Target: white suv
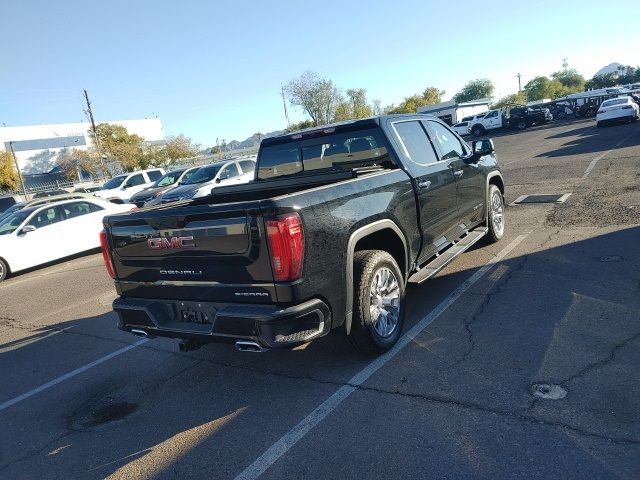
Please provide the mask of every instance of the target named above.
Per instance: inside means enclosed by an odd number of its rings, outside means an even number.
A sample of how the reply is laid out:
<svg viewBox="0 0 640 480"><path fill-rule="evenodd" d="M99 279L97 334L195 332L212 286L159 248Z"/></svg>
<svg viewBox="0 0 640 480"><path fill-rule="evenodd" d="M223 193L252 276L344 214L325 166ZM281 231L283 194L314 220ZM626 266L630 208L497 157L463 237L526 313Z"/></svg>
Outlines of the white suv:
<svg viewBox="0 0 640 480"><path fill-rule="evenodd" d="M103 185L102 189L93 192L94 195L116 203L123 203L128 202L133 195L152 185L157 180L165 173L164 169L158 168L127 173L114 177Z"/></svg>

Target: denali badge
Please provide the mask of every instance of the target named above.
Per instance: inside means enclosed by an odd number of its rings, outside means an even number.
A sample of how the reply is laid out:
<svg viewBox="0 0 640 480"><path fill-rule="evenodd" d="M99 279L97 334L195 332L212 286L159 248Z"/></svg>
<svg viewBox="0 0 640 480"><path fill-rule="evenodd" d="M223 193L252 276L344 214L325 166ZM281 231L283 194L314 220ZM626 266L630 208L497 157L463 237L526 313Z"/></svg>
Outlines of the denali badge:
<svg viewBox="0 0 640 480"><path fill-rule="evenodd" d="M196 247L193 236L186 236L184 237L162 237L150 238L146 241L149 249L192 249Z"/></svg>
<svg viewBox="0 0 640 480"><path fill-rule="evenodd" d="M235 296L252 297L265 296L269 296L269 294L265 292L235 292L234 294Z"/></svg>
<svg viewBox="0 0 640 480"><path fill-rule="evenodd" d="M160 274L163 275L187 275L202 276L202 271L188 270L160 270Z"/></svg>

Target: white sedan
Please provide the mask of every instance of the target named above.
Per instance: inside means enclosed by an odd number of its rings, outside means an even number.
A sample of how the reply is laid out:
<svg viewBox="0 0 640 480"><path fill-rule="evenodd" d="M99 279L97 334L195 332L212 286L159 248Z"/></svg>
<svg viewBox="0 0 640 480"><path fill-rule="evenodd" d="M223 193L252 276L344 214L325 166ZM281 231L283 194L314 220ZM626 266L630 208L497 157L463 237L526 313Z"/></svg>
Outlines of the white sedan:
<svg viewBox="0 0 640 480"><path fill-rule="evenodd" d="M92 199L82 198L56 202L38 206L22 208L0 219L0 281L4 280L9 273L13 273L75 254L98 248L100 244L99 234L103 227L102 220L107 215L131 211L131 205L116 204L96 198Z"/></svg>
<svg viewBox="0 0 640 480"><path fill-rule="evenodd" d="M596 114L596 126L600 127L605 124L611 122L620 122L624 121L631 122L637 120L639 116L639 106L628 96L626 97L620 97L607 100L601 104Z"/></svg>

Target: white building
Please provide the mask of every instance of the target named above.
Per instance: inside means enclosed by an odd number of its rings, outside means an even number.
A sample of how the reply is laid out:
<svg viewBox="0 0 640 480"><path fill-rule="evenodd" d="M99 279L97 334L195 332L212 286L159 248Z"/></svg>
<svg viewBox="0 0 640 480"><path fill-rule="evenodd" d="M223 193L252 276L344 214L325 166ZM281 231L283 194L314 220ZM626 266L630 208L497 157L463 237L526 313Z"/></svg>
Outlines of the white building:
<svg viewBox="0 0 640 480"><path fill-rule="evenodd" d="M423 107L417 108L417 113L430 114L435 116L441 119L450 125L458 123L465 117L472 116L488 111L491 100L487 98L466 102L457 103L453 100Z"/></svg>
<svg viewBox="0 0 640 480"><path fill-rule="evenodd" d="M48 172L55 167L55 162L58 152L64 148L88 149L92 144L91 124L87 122L74 123L24 126L6 127L0 127L0 149L10 150L12 146L21 171L26 174L38 174ZM148 143L164 143L164 135L161 121L158 117L150 119L98 122L120 125L126 128L129 133L139 135Z"/></svg>

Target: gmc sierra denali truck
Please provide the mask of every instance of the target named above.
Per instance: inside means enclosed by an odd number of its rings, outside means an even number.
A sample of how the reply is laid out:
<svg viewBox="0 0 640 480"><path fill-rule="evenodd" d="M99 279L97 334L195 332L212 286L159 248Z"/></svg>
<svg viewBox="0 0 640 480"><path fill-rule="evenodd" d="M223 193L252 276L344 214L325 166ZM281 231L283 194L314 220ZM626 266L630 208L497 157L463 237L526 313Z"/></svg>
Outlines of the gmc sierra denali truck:
<svg viewBox="0 0 640 480"><path fill-rule="evenodd" d="M295 346L337 330L344 332L356 348L373 355L390 349L400 337L405 317L405 292L408 284L421 284L483 237L496 242L504 235L504 185L491 140L483 139L468 145L438 118L422 115L388 115L305 130L262 140L253 183L212 189L211 196L105 217L101 241L105 263L120 296L112 304L119 317L119 328L140 336L179 338L181 350L192 350L209 341L233 342L240 351L252 351Z"/></svg>

